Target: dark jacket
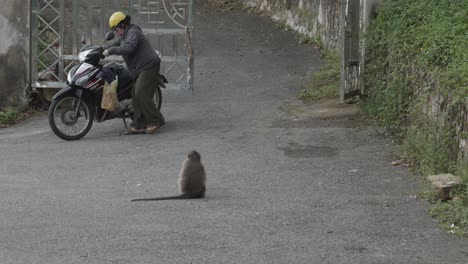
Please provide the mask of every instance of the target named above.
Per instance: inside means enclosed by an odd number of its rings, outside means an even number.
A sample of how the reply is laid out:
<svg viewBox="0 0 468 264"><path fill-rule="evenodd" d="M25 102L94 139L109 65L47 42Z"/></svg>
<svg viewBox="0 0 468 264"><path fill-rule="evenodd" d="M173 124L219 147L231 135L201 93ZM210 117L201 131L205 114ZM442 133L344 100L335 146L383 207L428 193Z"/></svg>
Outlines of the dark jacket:
<svg viewBox="0 0 468 264"><path fill-rule="evenodd" d="M141 28L137 25L131 24L126 28L124 35L108 45L103 46L104 49L108 49L109 55L121 55L125 62L132 78L136 79L141 71L151 68L162 61L151 46L148 40L142 32Z"/></svg>

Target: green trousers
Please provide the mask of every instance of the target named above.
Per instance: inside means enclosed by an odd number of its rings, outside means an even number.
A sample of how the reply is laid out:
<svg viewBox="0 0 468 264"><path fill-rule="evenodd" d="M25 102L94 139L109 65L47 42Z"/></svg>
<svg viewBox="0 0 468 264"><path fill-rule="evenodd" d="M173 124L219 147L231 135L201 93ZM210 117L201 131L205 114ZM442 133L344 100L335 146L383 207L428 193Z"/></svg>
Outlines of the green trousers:
<svg viewBox="0 0 468 264"><path fill-rule="evenodd" d="M165 121L163 116L159 110L157 109L153 100L154 95L156 86L158 83L157 76L158 78L160 67L159 62L157 65L149 69L142 71L138 76L135 83L134 87L132 91L132 99L134 111L134 116L132 126L137 129L144 129L148 126L160 126L164 125Z"/></svg>

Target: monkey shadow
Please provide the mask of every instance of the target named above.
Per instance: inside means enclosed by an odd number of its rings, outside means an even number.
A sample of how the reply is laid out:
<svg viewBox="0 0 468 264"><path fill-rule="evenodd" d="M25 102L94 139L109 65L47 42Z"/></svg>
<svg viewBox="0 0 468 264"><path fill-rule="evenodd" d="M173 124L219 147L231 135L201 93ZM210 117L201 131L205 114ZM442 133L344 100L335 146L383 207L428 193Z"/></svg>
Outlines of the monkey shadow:
<svg viewBox="0 0 468 264"><path fill-rule="evenodd" d="M232 204L237 204L241 201L242 201L248 198L244 196L237 192L233 192L231 189L227 188L214 187L210 188L209 184L207 187L206 193L204 198L193 199L195 200L206 201L210 201L218 203L229 204L234 203ZM207 176L209 179L209 174Z"/></svg>
<svg viewBox="0 0 468 264"><path fill-rule="evenodd" d="M166 200L179 201L186 201L201 203L206 202L210 202L219 203L225 205L234 204L238 204L239 200L243 200L243 198L235 195L236 194L230 195L228 194L229 190L222 188L214 188L210 189L207 189L207 194L202 198L194 198L172 199L168 199ZM175 197L171 195L163 195L159 196L155 195L145 197L134 197L129 200L130 202L134 199L147 199L146 202L164 202L164 198ZM159 199L157 200L150 200L152 199ZM158 200L162 198L162 200Z"/></svg>

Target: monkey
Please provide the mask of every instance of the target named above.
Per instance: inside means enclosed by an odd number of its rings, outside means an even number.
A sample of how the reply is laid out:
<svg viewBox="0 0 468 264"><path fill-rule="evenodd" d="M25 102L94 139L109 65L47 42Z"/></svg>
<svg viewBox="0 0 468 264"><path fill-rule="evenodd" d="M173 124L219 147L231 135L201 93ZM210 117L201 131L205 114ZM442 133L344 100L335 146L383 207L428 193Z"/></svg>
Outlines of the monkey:
<svg viewBox="0 0 468 264"><path fill-rule="evenodd" d="M203 166L201 162L201 156L195 149L189 153L187 158L182 163L182 167L180 171L178 182L179 188L181 195L176 196L172 196L152 198L146 198L132 199L131 202L138 201L151 201L168 200L187 199L191 199L204 198L206 190L206 174Z"/></svg>

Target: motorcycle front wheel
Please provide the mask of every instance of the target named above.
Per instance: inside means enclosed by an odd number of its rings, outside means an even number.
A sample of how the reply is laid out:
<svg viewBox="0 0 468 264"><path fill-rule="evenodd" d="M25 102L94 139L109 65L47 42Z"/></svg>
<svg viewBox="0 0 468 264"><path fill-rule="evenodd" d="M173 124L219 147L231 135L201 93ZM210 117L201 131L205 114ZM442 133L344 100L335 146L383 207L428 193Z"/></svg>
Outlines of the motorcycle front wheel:
<svg viewBox="0 0 468 264"><path fill-rule="evenodd" d="M76 140L81 138L87 134L93 124L94 112L89 105L74 95L70 95L62 97L53 100L49 109L48 116L49 124L53 132L59 137L65 140Z"/></svg>

